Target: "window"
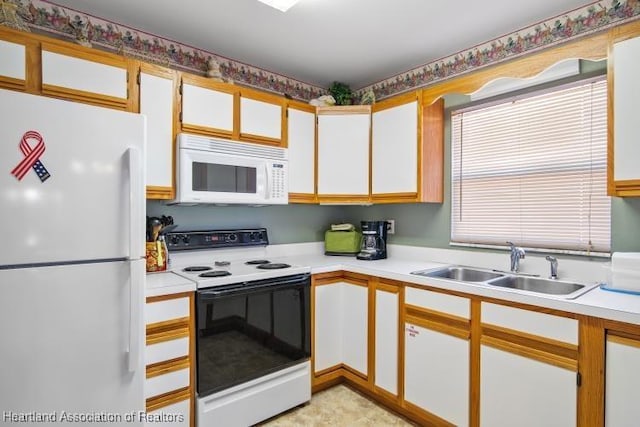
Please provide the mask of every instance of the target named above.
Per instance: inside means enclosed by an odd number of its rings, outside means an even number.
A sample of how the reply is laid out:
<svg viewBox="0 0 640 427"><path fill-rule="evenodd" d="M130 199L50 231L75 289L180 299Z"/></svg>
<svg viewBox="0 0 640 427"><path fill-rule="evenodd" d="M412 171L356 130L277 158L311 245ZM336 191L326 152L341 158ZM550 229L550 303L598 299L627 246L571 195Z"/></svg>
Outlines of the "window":
<svg viewBox="0 0 640 427"><path fill-rule="evenodd" d="M595 81L582 82L549 91L452 112L452 218L451 239L453 243L505 246L506 240L530 248L606 253L610 252L610 199L606 195L607 153L607 115L606 80L602 78Z"/></svg>

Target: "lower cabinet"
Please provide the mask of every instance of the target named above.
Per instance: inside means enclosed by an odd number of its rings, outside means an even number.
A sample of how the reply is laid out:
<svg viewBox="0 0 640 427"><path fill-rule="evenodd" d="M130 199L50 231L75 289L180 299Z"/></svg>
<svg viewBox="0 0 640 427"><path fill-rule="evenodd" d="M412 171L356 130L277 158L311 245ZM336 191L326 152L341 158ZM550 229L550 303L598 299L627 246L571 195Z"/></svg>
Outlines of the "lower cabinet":
<svg viewBox="0 0 640 427"><path fill-rule="evenodd" d="M397 398L399 391L398 383L399 355L399 319L401 286L396 286L386 283L378 283L375 290L375 365L374 369L375 387Z"/></svg>
<svg viewBox="0 0 640 427"><path fill-rule="evenodd" d="M469 341L464 339L418 326L411 323L405 323L405 400L410 403L442 419L459 426L469 426Z"/></svg>
<svg viewBox="0 0 640 427"><path fill-rule="evenodd" d="M608 334L606 344L605 423L606 427L634 427L640 424L640 339L634 339Z"/></svg>
<svg viewBox="0 0 640 427"><path fill-rule="evenodd" d="M314 316L313 321L313 390L317 391L343 381L381 404L421 425L430 426L511 427L638 427L640 421L640 326L545 308L414 285L387 279L340 271L313 275Z"/></svg>
<svg viewBox="0 0 640 427"><path fill-rule="evenodd" d="M404 357L404 402L408 409L416 411L428 422L435 425L447 425L468 426L470 421L469 412L470 380L470 302L468 298L414 288L408 286L405 290Z"/></svg>
<svg viewBox="0 0 640 427"><path fill-rule="evenodd" d="M576 425L577 386L575 372L535 360L483 345L481 349L480 396L480 426L509 427L515 426L524 427L568 427Z"/></svg>
<svg viewBox="0 0 640 427"><path fill-rule="evenodd" d="M368 285L366 280L342 279L329 278L322 281L314 281L315 300L314 319L314 374L320 374L324 371L345 368L366 379L368 372Z"/></svg>
<svg viewBox="0 0 640 427"><path fill-rule="evenodd" d="M144 390L146 402L146 413L143 419L145 425L162 426L195 426L193 409L195 390L195 358L193 341L193 293L182 293L173 295L151 297L147 298L145 310L146 330L146 347L145 352L146 380Z"/></svg>

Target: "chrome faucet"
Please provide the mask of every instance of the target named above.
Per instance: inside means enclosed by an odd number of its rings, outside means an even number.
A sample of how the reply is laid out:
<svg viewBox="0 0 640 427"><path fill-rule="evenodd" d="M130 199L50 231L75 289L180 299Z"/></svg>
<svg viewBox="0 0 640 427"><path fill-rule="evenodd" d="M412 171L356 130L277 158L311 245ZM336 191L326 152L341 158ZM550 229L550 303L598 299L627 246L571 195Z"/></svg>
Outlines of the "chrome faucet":
<svg viewBox="0 0 640 427"><path fill-rule="evenodd" d="M558 279L557 270L558 272L558 262L556 257L550 256L546 256L546 260L550 262L551 273L549 277L551 279Z"/></svg>
<svg viewBox="0 0 640 427"><path fill-rule="evenodd" d="M525 259L525 252L523 248L517 247L511 242L505 242L510 245L510 261L511 259L510 271L516 273L518 272L520 259Z"/></svg>

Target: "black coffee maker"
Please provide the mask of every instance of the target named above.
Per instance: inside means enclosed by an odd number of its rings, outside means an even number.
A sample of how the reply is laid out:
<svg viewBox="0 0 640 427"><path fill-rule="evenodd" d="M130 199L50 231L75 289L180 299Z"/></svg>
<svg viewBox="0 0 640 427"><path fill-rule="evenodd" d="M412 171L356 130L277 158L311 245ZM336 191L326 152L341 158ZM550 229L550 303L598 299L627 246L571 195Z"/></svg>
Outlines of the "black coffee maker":
<svg viewBox="0 0 640 427"><path fill-rule="evenodd" d="M387 257L386 246L388 221L361 221L362 239L359 252L356 257L361 260L373 260L386 259Z"/></svg>

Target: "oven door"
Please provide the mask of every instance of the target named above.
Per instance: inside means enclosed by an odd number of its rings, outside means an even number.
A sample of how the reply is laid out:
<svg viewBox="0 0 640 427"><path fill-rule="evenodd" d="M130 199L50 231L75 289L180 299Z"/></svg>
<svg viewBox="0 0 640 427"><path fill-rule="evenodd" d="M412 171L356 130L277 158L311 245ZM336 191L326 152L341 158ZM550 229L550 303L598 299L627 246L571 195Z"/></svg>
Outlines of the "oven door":
<svg viewBox="0 0 640 427"><path fill-rule="evenodd" d="M209 203L232 204L264 204L268 202L269 176L269 161L260 158L237 156L182 148L178 150L179 160L179 172L177 202L182 203Z"/></svg>
<svg viewBox="0 0 640 427"><path fill-rule="evenodd" d="M303 274L264 280L234 284L199 290L197 294L197 389L200 397L253 379L306 360L310 357L310 274Z"/></svg>

